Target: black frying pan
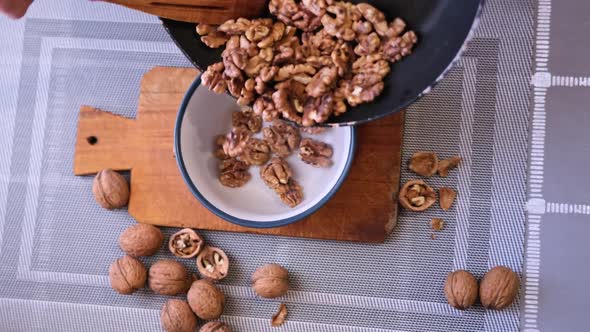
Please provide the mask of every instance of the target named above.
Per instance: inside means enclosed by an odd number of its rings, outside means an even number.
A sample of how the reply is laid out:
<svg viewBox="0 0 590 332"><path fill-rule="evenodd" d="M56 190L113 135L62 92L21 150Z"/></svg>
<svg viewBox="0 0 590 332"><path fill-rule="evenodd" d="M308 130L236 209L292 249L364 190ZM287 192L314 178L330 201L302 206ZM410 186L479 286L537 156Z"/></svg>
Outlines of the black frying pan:
<svg viewBox="0 0 590 332"><path fill-rule="evenodd" d="M353 2L368 2L384 12L389 21L398 16L407 21L408 27L417 33L419 41L412 55L392 65L392 71L385 79L385 88L381 96L373 102L351 108L343 115L330 118L324 125L353 125L377 119L386 115L402 110L436 84L457 59L477 24L484 0L370 0ZM198 69L203 70L209 65L220 61L221 49L210 49L200 41L195 31L195 24L162 19L164 27L178 46Z"/></svg>

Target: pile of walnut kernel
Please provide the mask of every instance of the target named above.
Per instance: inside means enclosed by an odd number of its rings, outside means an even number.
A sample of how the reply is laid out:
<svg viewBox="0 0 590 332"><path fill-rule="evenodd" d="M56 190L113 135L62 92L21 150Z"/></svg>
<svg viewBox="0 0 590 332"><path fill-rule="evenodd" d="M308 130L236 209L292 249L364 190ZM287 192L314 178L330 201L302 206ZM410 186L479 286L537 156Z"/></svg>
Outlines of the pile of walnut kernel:
<svg viewBox="0 0 590 332"><path fill-rule="evenodd" d="M218 178L221 184L227 187L236 188L244 186L251 178L249 170L250 166L260 166L260 176L265 184L278 195L281 200L290 207L295 207L303 201L303 189L294 178L292 168L285 159L298 150L299 159L305 163L317 167L331 167L333 151L331 145L309 138L302 138L299 129L285 121L275 120L269 126L262 128L262 117L256 114L248 107L243 107L241 111L232 112L232 130L226 135L219 135L215 140L215 149L214 154L219 160L219 171ZM318 134L323 130L305 128L307 133ZM262 131L262 140L253 136Z"/></svg>
<svg viewBox="0 0 590 332"><path fill-rule="evenodd" d="M167 300L163 305L160 314L161 326L167 332L195 332L199 323L198 319L209 322L203 323L198 332L231 332L230 327L224 323L216 320L221 316L225 308L225 296L216 284L228 276L230 263L227 255L220 249L206 244L204 238L193 229L184 228L171 235L167 243L168 250L179 259L159 259L148 267L141 261L142 257L152 256L158 253L165 242L165 236L159 228L146 224L135 224L124 230L119 237L119 247L125 254L110 265L108 273L111 287L120 294L129 295L147 286L154 294L169 296L186 295L186 299L175 298ZM124 208L127 204L129 199L129 182L121 175L109 168L98 173L93 182L93 193L98 204L106 209ZM264 298L276 298L285 295L289 288L288 270L277 264L266 264L254 271L251 278L253 292ZM272 315L270 322L271 326L281 326L287 318L287 307L281 303L277 313ZM181 259L195 259L196 267L201 279L191 273L183 263Z"/></svg>
<svg viewBox="0 0 590 332"><path fill-rule="evenodd" d="M272 121L280 117L305 126L323 123L331 116L345 113L348 105L352 107L372 101L384 90L383 78L390 72L390 64L398 61L411 53L418 38L413 30L406 31L406 23L399 17L388 23L383 13L367 3L354 4L347 2L328 0L270 0L269 11L277 20L269 18L230 20L217 27L199 24L196 29L203 43L212 48L225 47L222 56L222 61L209 66L202 76L202 82L214 92L223 93L227 91L238 100L239 105L253 105L254 112L266 121Z"/></svg>

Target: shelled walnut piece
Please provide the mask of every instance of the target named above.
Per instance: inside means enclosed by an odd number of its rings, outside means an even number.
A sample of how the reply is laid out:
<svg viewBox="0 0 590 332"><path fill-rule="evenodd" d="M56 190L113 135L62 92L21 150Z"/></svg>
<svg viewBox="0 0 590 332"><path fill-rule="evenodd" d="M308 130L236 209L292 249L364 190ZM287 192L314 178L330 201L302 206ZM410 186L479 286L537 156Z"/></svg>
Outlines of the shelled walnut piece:
<svg viewBox="0 0 590 332"><path fill-rule="evenodd" d="M299 151L299 157L302 161L315 167L319 167L324 168L329 167L333 164L331 158L333 154L333 148L328 144L308 138L306 138L301 141Z"/></svg>
<svg viewBox="0 0 590 332"><path fill-rule="evenodd" d="M503 266L496 266L486 273L481 281L479 292L480 299L483 306L489 309L501 310L511 305L518 293L520 282L518 275L515 272L508 268Z"/></svg>
<svg viewBox="0 0 590 332"><path fill-rule="evenodd" d="M303 199L303 193L302 188L292 177L292 172L291 168L285 160L279 157L274 157L270 163L261 168L260 175L267 186L275 192L284 203L291 207L295 207L301 203Z"/></svg>
<svg viewBox="0 0 590 332"><path fill-rule="evenodd" d="M272 126L266 127L262 130L264 139L268 144L273 152L282 157L287 157L299 146L301 139L299 131L294 127L283 121L277 120L273 122Z"/></svg>
<svg viewBox="0 0 590 332"><path fill-rule="evenodd" d="M404 185L400 191L399 196L399 201L402 206L407 209L413 211L423 211L427 209L435 203L436 199L436 194L434 190L427 184L421 180L411 180Z"/></svg>
<svg viewBox="0 0 590 332"><path fill-rule="evenodd" d="M249 168L248 164L235 158L229 158L231 159L222 160L219 165L219 180L221 184L227 187L233 188L242 187L251 179L251 175L248 170Z"/></svg>
<svg viewBox="0 0 590 332"><path fill-rule="evenodd" d="M250 165L255 165L259 166L265 164L270 158L271 150L269 146L265 141L258 139L254 138L250 138L247 142L242 152L239 157L241 160Z"/></svg>
<svg viewBox="0 0 590 332"><path fill-rule="evenodd" d="M211 280L218 281L223 279L227 276L229 269L229 260L227 256L221 249L214 247L206 246L197 257L196 262L198 270L202 277Z"/></svg>
<svg viewBox="0 0 590 332"><path fill-rule="evenodd" d="M458 270L449 274L444 285L444 292L449 304L457 309L464 310L472 306L476 301L478 294L478 284L476 278L470 273L463 270Z"/></svg>
<svg viewBox="0 0 590 332"><path fill-rule="evenodd" d="M248 130L253 133L261 132L262 124L262 118L254 113L251 108L247 108L241 111L232 113L232 126L235 128L239 128L243 129Z"/></svg>
<svg viewBox="0 0 590 332"><path fill-rule="evenodd" d="M197 319L186 301L175 299L169 299L163 306L160 313L160 319L162 327L166 332L194 332L197 326Z"/></svg>
<svg viewBox="0 0 590 332"><path fill-rule="evenodd" d="M227 40L222 62L211 65L203 75L203 84L219 94L228 90L243 105L255 103L255 111L270 121L278 116L308 126L327 121L330 116L344 113L347 107L345 101L351 106L373 101L384 89L383 79L389 71L389 62L393 63L410 54L417 41L417 35L412 31L406 31L406 23L399 17L388 23L382 12L370 5L328 0L271 0L269 4L269 11L278 21L269 18L229 20L214 30L211 26L199 25L196 30L201 36L202 41L213 47L218 47L223 40ZM295 94L292 88L280 88L274 83L291 80L303 85L303 95L292 98ZM321 106L321 112L308 112L302 116L300 107L309 97L317 98L314 102Z"/></svg>
<svg viewBox="0 0 590 332"><path fill-rule="evenodd" d="M170 237L168 245L171 253L178 257L183 258L191 258L196 256L201 250L204 244L204 240L198 233L193 230L189 228L185 228L175 233Z"/></svg>

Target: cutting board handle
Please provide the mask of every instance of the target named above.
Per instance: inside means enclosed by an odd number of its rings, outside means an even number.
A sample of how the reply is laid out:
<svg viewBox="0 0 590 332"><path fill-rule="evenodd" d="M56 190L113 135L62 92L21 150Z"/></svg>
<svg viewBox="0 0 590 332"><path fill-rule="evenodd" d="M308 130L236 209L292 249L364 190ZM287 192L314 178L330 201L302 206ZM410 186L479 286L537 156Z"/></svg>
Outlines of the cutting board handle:
<svg viewBox="0 0 590 332"><path fill-rule="evenodd" d="M80 109L74 159L74 174L79 175L83 175L94 174L105 168L111 168L117 170L130 170L132 167L132 160L134 160L132 155L133 147L128 146L136 140L130 139L136 132L136 124L135 120L123 117L88 106L83 105Z"/></svg>

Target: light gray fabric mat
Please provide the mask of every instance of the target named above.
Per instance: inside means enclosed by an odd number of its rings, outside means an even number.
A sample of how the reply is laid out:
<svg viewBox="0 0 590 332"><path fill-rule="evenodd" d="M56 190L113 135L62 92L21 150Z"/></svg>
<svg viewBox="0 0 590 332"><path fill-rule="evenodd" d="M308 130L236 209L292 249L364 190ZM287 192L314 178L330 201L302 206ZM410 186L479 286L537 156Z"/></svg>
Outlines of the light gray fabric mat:
<svg viewBox="0 0 590 332"><path fill-rule="evenodd" d="M421 214L401 213L397 227L384 245L360 244L214 232L204 232L208 241L226 250L232 263L231 276L221 284L228 298L224 319L237 331L518 331L521 317L520 301L502 312L485 311L478 306L463 313L447 305L441 288L448 271L467 268L479 277L491 266L503 264L522 274L525 235L526 171L527 167L535 7L532 0L488 0L478 31L460 62L432 92L410 107L407 113L403 157L405 162L416 150L434 150L444 157L458 154L465 158L460 170L445 179L432 179L433 186L452 186L460 191L457 203L449 213L436 208ZM72 176L73 151L79 105L87 104L130 117L135 115L141 75L155 65L191 66L153 18L108 5L64 0L37 2L26 20L17 22L0 21L3 31L0 37L0 92L2 120L0 124L0 250L0 331L158 331L160 307L166 299L144 290L133 296L118 296L108 285L107 271L110 263L121 255L116 241L120 232L135 221L124 211L107 212L96 205L91 194L91 178ZM279 302L256 299L249 287L249 276L257 266L269 262L278 262L292 271L292 291L283 299L289 306L289 322L279 329L270 327L269 320ZM443 217L448 225L432 239L429 223L431 217ZM159 256L147 259L147 263L168 256L164 250ZM404 169L401 181L412 178Z"/></svg>

